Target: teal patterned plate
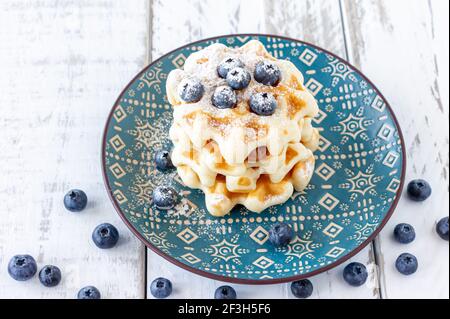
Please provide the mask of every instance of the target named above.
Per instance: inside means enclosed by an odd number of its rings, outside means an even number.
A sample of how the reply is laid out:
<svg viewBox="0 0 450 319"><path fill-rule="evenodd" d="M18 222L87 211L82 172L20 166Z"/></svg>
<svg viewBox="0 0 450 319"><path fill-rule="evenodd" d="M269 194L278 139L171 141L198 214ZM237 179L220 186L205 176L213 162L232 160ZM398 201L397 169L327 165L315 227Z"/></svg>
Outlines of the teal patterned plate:
<svg viewBox="0 0 450 319"><path fill-rule="evenodd" d="M405 162L405 151L400 127L387 101L367 78L349 64L327 51L303 42L278 36L258 35L233 35L209 39L186 45L158 59L136 76L120 95L109 116L105 129L102 147L102 162L105 183L116 210L135 235L151 249L181 267L207 277L236 283L265 284L293 281L323 272L343 262L361 250L378 234L393 212L399 199L404 182ZM215 42L220 42L230 46L240 46L252 39L259 39L275 57L292 61L305 74L305 85L314 94L320 105L320 115L314 120L316 126L321 128L320 148L315 154L317 159L315 173L310 185L304 193L297 193L285 204L273 207L260 214L252 213L243 208L236 208L231 215L221 218L211 217L206 210L202 192L184 187L175 172L163 173L156 170L153 159L155 150L171 147L168 132L172 119L172 110L165 93L165 80L171 70L182 67L187 56ZM155 210L151 201L152 188L161 184L167 184L176 188L183 198L182 210L169 214ZM284 221L292 225L297 235L288 248L274 249L268 241L268 229L275 221Z"/></svg>

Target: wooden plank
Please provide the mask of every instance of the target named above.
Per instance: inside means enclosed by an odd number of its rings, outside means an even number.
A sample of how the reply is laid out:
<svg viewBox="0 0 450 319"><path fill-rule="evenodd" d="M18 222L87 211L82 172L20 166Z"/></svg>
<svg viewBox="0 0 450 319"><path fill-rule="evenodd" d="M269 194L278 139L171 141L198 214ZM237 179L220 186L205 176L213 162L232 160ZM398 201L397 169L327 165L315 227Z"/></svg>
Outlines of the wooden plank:
<svg viewBox="0 0 450 319"><path fill-rule="evenodd" d="M449 298L449 254L448 243L439 239L434 230L436 221L448 215L449 203L448 183L449 161L449 106L449 21L448 16L449 2L437 0L342 0L343 11L351 61L359 66L379 87L394 108L404 132L408 159L407 181L416 178L424 178L432 184L434 191L432 198L423 204L414 203L405 198L401 200L396 213L379 238L376 246L382 274L382 295L386 298ZM397 256L404 252L410 252L418 257L420 265L419 272L408 278L399 274L394 266ZM394 242L392 235L393 228L399 222L407 222L416 227L417 237L415 242L407 246L403 246Z"/></svg>
<svg viewBox="0 0 450 319"><path fill-rule="evenodd" d="M224 34L253 32L277 34L305 40L324 47L342 56L346 55L338 0L266 1L255 0L237 1L198 0L182 1L154 0L152 7L152 56L156 58L184 44L204 38ZM148 282L160 276L170 279L174 285L173 298L212 298L214 291L221 283L194 275L174 266L148 250ZM372 273L366 286L359 288L350 288L342 279L342 266L312 279L315 286L314 298L378 298L378 278L371 247L367 247L355 259L368 265ZM247 286L235 286L240 298L292 298L288 284L263 287ZM147 296L151 297L150 291Z"/></svg>
<svg viewBox="0 0 450 319"><path fill-rule="evenodd" d="M104 298L135 298L144 297L145 250L117 216L107 196L102 181L100 163L100 143L106 117L118 94L125 85L145 64L147 27L147 2L101 0L79 1L57 0L21 1L0 1L0 68L2 72L0 79L0 127L2 131L0 140L2 176L0 183L0 298L74 298L79 288L89 284L99 287ZM28 253L36 257L39 266L53 264L62 268L63 280L59 286L51 289L43 287L36 277L25 283L14 282L6 272L8 260L17 253ZM93 227L102 222L110 222L118 226L121 236L118 247L105 252L96 248L90 238ZM74 186L87 191L90 202L87 210L78 214L67 212L61 203L65 192Z"/></svg>
<svg viewBox="0 0 450 319"><path fill-rule="evenodd" d="M152 46L153 57L156 58L182 45L198 40L214 36L237 33L266 33L294 37L326 48L343 57L345 53L338 0L327 1L323 0L280 1L264 0L245 0L217 1L209 0L205 1L191 0L182 2L171 0L166 1L160 0L153 0L153 18L152 23L153 27Z"/></svg>
<svg viewBox="0 0 450 319"><path fill-rule="evenodd" d="M201 277L184 270L168 262L161 257L150 251L148 253L148 283L158 277L168 278L173 283L174 291L170 298L179 299L209 299L214 298L214 293L217 288L223 285L229 285L235 288L240 299L279 299L294 298L290 290L290 284L284 284L264 286L240 285L230 284ZM371 245L351 260L357 261L367 265L370 274L369 279L365 286L358 288L351 287L343 280L342 275L343 269L346 264L340 266L328 272L316 276L310 279L314 286L314 291L312 299L355 299L378 298L378 277L377 268L374 262ZM153 298L149 290L148 297Z"/></svg>

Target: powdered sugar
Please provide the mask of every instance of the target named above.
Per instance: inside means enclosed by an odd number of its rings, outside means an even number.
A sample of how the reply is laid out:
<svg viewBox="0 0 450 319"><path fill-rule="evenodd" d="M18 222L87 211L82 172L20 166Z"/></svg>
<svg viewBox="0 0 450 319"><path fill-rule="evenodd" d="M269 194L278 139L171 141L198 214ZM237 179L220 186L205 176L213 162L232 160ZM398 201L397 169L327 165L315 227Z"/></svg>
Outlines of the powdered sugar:
<svg viewBox="0 0 450 319"><path fill-rule="evenodd" d="M204 97L199 101L204 111L218 116L226 116L222 110L218 110L211 104L211 98L214 92L217 87L227 85L227 81L220 77L216 68L225 60L231 58L235 60L239 60L244 68L250 73L250 81L248 87L238 93L238 103L241 102L247 103L251 95L255 92L262 89L265 86L253 80L253 74L257 63L264 60L265 57L257 54L256 50L248 50L244 51L240 48L229 48L221 44L214 44L201 51L193 53L186 61L184 69L184 76L189 77L194 76L201 79L205 89ZM199 60L204 63L198 63ZM239 76L245 76L243 73Z"/></svg>
<svg viewBox="0 0 450 319"><path fill-rule="evenodd" d="M214 44L200 51L194 52L187 58L183 70L179 69L173 71L169 74L167 82L167 90L170 103L174 105L174 117L177 122L190 128L196 145L201 148L207 140L221 141L221 149L228 140L233 140L237 143L266 145L274 141L270 151L278 152L283 144L293 139L299 132L297 123L300 117L309 116L314 116L317 106L313 97L309 93L296 91L296 87L292 87L289 79L294 77L302 83L302 75L291 62L281 60L277 60L268 54L263 45L257 41L252 41L239 48L230 48L222 44ZM251 76L250 82L247 88L234 91L238 100L233 108L220 108L213 105L213 94L218 87L228 86L227 81L219 76L217 66L225 59L239 59ZM201 79L205 92L201 100L196 103L184 104L173 90L184 78L195 77ZM254 78L255 65L263 61L270 62L277 66L282 74L282 83L276 88L259 83ZM269 116L261 116L251 111L249 102L252 95L261 92L272 93L277 102L277 106L274 113ZM307 107L296 113L289 113L292 107L285 96L289 94L303 94L299 99L307 98ZM233 150L228 151L237 152L237 148L233 146Z"/></svg>

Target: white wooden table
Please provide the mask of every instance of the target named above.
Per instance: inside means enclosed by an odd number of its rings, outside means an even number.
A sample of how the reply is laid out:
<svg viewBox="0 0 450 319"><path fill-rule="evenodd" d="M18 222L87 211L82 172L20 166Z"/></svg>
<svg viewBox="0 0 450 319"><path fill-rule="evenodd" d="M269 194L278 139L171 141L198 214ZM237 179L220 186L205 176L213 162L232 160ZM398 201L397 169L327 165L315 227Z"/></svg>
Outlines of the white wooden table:
<svg viewBox="0 0 450 319"><path fill-rule="evenodd" d="M166 52L189 42L214 35L249 32L272 33L305 40L331 50L363 70L383 92L394 108L405 134L408 165L407 180L421 176L430 181L434 190L433 198L421 205L402 199L394 216L378 238L354 259L367 264L370 270L370 280L362 288L350 288L341 278L342 266L311 279L315 287L314 298L449 298L449 246L434 233L435 221L448 214L449 204L449 89L449 2L445 0L215 0L97 0L83 1L61 0L7 0L0 3L0 298L73 298L80 287L90 284L97 286L105 298L146 298L148 283L159 275L173 280L175 298L211 298L215 289L220 283L191 274L172 265L145 248L128 230L114 211L102 182L100 166L100 140L107 114L120 91L141 68ZM6 269L9 258L18 253L32 253L40 265L53 264L62 268L63 282L56 288L44 288L36 278L26 283L15 282L8 275ZM101 222L113 222L123 236L118 248L107 251L98 250L89 239L93 228ZM263 287L235 286L241 298L291 298L287 284ZM90 199L89 208L80 214L67 213L62 204L64 192L73 187L84 188ZM394 267L395 258L404 251L414 253L420 260L420 271L410 278L398 274ZM398 222L409 222L417 228L418 240L406 247L395 243L390 234Z"/></svg>

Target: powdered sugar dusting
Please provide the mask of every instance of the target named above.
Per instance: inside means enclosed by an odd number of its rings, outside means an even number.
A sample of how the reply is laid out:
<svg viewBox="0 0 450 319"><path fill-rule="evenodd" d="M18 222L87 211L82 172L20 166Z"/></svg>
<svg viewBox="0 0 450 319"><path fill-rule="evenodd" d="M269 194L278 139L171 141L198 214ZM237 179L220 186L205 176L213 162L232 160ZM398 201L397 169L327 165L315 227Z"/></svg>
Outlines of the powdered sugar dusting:
<svg viewBox="0 0 450 319"><path fill-rule="evenodd" d="M266 146L274 153L279 153L286 143L300 139L300 131L297 123L301 117L314 116L317 110L317 104L310 93L297 91L298 85L292 85L289 79L295 77L301 84L304 80L301 74L291 62L275 59L266 50L263 44L258 41L251 41L239 48L230 48L222 44L216 43L199 51L193 53L187 58L183 70L179 69L173 71L169 74L167 82L168 99L174 107L174 120L182 127L189 128L187 132L196 147L201 148L211 139L217 142L226 159L230 163L239 163L245 160L245 152L241 148L250 147ZM241 61L244 69L250 73L250 82L246 88L234 91L238 102L230 108L213 106L213 95L216 89L223 86L229 87L227 81L219 76L218 67L224 60L229 58ZM195 103L183 103L174 89L182 80L192 77L200 79L205 91L201 100ZM276 87L270 86L257 82L254 78L255 66L262 61L270 62L277 66L282 74L282 82ZM252 95L262 92L271 93L277 102L274 113L267 112L266 116L259 115L252 111L249 103ZM306 105L303 109L291 114L290 95L300 94L300 98Z"/></svg>

